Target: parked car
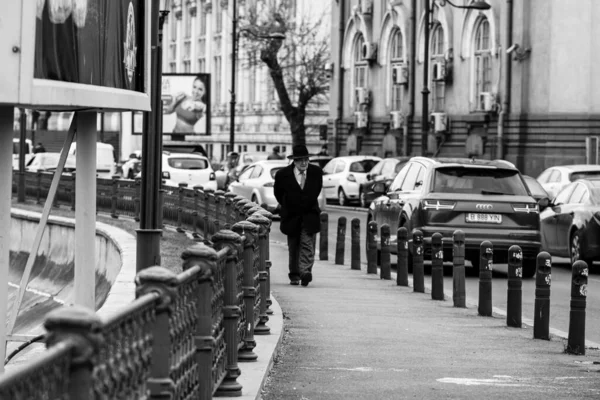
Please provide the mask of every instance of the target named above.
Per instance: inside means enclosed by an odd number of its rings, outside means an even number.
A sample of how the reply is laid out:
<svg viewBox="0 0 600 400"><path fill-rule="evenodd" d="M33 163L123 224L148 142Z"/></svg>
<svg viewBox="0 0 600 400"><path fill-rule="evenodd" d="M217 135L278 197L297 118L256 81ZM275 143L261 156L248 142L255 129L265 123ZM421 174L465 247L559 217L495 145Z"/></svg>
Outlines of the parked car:
<svg viewBox="0 0 600 400"><path fill-rule="evenodd" d="M359 202L361 207L368 208L372 201L378 196L380 196L373 191L373 187L376 182L383 182L387 185L391 184L391 183L405 163L411 158L409 157L398 156L400 157L392 157L383 159L376 164L367 175L367 180L359 186Z"/></svg>
<svg viewBox="0 0 600 400"><path fill-rule="evenodd" d="M570 257L572 263L578 260L585 260L591 268L593 260L600 260L600 180L579 179L567 185L559 192L551 204L540 214L541 226L542 249L554 256L563 257Z"/></svg>
<svg viewBox="0 0 600 400"><path fill-rule="evenodd" d="M242 196L262 206L266 209L271 212L277 213L278 203L274 195L274 181L276 173L283 168L290 164L290 160L263 160L251 164L242 172L237 181L233 182L229 185L228 191ZM319 196L319 206L322 212L325 210L325 200L321 192Z"/></svg>
<svg viewBox="0 0 600 400"><path fill-rule="evenodd" d="M55 171L58 166L60 158L60 153L56 152L45 152L34 154L27 164L25 170L31 172L36 172L40 171L51 172ZM75 158L68 154L63 170L64 173L70 173L75 171L76 165Z"/></svg>
<svg viewBox="0 0 600 400"><path fill-rule="evenodd" d="M333 157L326 155L321 154L317 154L315 155L311 155L309 158L309 162L314 165L321 167L319 168L324 168L327 163L333 159Z"/></svg>
<svg viewBox="0 0 600 400"><path fill-rule="evenodd" d="M538 203L532 196L520 173L513 164L503 160L484 160L457 158L439 158L413 157L400 171L386 192L384 182L375 183L374 190L382 195L370 205L367 221L376 221L379 227L385 223L390 225L392 252L396 253L397 237L396 232L399 227L406 227L410 233L417 228L423 233L425 257L431 259L431 236L437 232L443 234L444 260L452 260L452 237L455 230L460 229L465 233L465 258L471 262L473 268L469 268L470 273L477 274L479 269L479 252L482 241L490 240L494 247L494 262L506 262L509 246L519 245L523 252L523 276L532 277L536 270L535 260L540 250L540 224ZM375 239L379 244L379 235Z"/></svg>
<svg viewBox="0 0 600 400"><path fill-rule="evenodd" d="M584 179L596 177L600 177L600 165L580 164L575 165L567 165L550 167L543 171L537 178L541 185L549 194L551 199L555 197L560 190L570 183L578 179Z"/></svg>
<svg viewBox="0 0 600 400"><path fill-rule="evenodd" d="M217 191L217 186L215 174L210 162L207 157L198 154L186 153L177 153L163 152L162 157L162 178L167 186L177 186L181 183L187 183L189 188L200 185L205 189Z"/></svg>
<svg viewBox="0 0 600 400"><path fill-rule="evenodd" d="M111 179L116 173L116 165L114 151L114 147L108 143L96 142L96 169L98 178ZM68 154L76 158L77 154L77 143L71 143Z"/></svg>
<svg viewBox="0 0 600 400"><path fill-rule="evenodd" d="M337 200L341 206L347 205L352 201L359 201L359 195L360 185L367 181L367 175L371 170L381 159L380 157L354 155L352 156L342 156L334 158L327 163L323 169L324 174L323 181L323 191L326 200Z"/></svg>

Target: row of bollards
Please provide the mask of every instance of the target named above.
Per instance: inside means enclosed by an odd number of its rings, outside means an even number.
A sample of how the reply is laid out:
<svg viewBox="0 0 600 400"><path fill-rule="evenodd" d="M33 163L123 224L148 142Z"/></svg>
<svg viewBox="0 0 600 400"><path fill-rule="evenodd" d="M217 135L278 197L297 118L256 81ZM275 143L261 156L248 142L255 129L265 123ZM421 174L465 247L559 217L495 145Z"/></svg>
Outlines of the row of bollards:
<svg viewBox="0 0 600 400"><path fill-rule="evenodd" d="M397 286L409 286L408 274L411 267L413 275L413 292L425 293L425 279L423 233L419 230L412 231L412 245L409 249L409 235L405 226L397 229L397 273L396 282ZM583 261L578 261L573 264L570 314L567 353L585 355L585 314L587 290L588 265ZM540 252L537 256L536 282L533 333L534 339L549 339L551 264L551 255L546 252ZM369 221L366 232L366 244L367 274L380 274L380 279L391 280L391 245L389 225L383 224L379 230L379 250L377 242L378 227L376 221ZM506 324L510 327L522 328L522 298L523 254L520 246L512 245L508 251L507 307ZM486 240L480 244L478 315L483 316L492 316L492 298L493 244ZM452 295L454 307L466 308L465 261L465 235L463 231L455 230L452 237L452 260L453 286ZM433 233L431 240L431 300L444 300L444 254L442 233ZM360 235L360 219L354 218L351 222L351 270L361 270ZM344 265L346 225L346 217L342 216L338 220L335 259L335 264ZM327 260L328 217L326 213L321 213L320 260Z"/></svg>

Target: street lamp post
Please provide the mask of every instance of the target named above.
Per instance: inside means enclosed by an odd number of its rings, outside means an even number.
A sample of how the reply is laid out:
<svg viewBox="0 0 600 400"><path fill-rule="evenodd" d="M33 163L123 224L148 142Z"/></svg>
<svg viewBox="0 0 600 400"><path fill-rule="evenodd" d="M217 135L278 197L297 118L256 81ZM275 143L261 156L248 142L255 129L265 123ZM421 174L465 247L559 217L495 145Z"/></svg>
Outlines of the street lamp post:
<svg viewBox="0 0 600 400"><path fill-rule="evenodd" d="M425 157L428 142L429 126L429 96L430 92L429 87L429 42L431 23L431 18L433 13L433 9L432 5L436 0L432 0L431 4L429 0L425 0L424 5L424 45L423 78L422 101L422 112L421 129L422 133L421 142L421 154ZM448 0L440 0L440 6L445 6L446 2L454 8L463 9L487 10L492 7L484 1L476 1L469 5L465 6L457 5Z"/></svg>
<svg viewBox="0 0 600 400"><path fill-rule="evenodd" d="M235 117L236 95L236 90L235 86L236 82L237 57L238 49L239 37L242 32L247 33L256 38L263 39L275 39L284 40L285 35L278 33L270 35L259 35L246 28L244 28L238 31L237 27L238 23L238 17L237 0L233 0L232 39L231 73L231 87L230 91L231 95L230 106L230 126L229 151L234 151L235 139Z"/></svg>

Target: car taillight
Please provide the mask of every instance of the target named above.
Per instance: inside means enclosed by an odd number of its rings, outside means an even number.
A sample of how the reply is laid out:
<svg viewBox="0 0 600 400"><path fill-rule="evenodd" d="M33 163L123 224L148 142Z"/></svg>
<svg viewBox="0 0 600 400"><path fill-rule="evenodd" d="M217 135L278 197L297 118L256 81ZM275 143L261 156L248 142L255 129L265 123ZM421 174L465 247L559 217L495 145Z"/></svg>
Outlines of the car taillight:
<svg viewBox="0 0 600 400"><path fill-rule="evenodd" d="M214 172L211 172L209 176L209 180L216 180L216 177Z"/></svg>
<svg viewBox="0 0 600 400"><path fill-rule="evenodd" d="M535 213L539 214L539 208L537 203L525 203L523 204L512 204L512 207L515 212L531 213Z"/></svg>
<svg viewBox="0 0 600 400"><path fill-rule="evenodd" d="M264 184L263 187L274 187L274 182L268 182Z"/></svg>
<svg viewBox="0 0 600 400"><path fill-rule="evenodd" d="M423 200L422 204L424 210L453 210L456 204L457 203L453 201L437 200Z"/></svg>
<svg viewBox="0 0 600 400"><path fill-rule="evenodd" d="M354 175L353 174L349 174L347 178L348 181L352 182L356 182L356 179Z"/></svg>

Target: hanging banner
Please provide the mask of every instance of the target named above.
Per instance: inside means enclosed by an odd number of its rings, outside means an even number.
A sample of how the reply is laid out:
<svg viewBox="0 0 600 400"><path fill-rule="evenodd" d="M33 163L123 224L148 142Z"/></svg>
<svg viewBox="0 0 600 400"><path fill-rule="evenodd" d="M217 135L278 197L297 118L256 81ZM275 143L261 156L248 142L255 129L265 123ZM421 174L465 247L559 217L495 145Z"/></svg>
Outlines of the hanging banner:
<svg viewBox="0 0 600 400"><path fill-rule="evenodd" d="M36 36L35 43L35 78L93 85L144 92L144 36L145 0L37 0Z"/></svg>
<svg viewBox="0 0 600 400"><path fill-rule="evenodd" d="M163 119L162 128L163 134L192 135L210 135L210 112L211 108L210 99L210 74L204 73L198 74L163 74L162 79L162 89L161 94L163 105Z"/></svg>

